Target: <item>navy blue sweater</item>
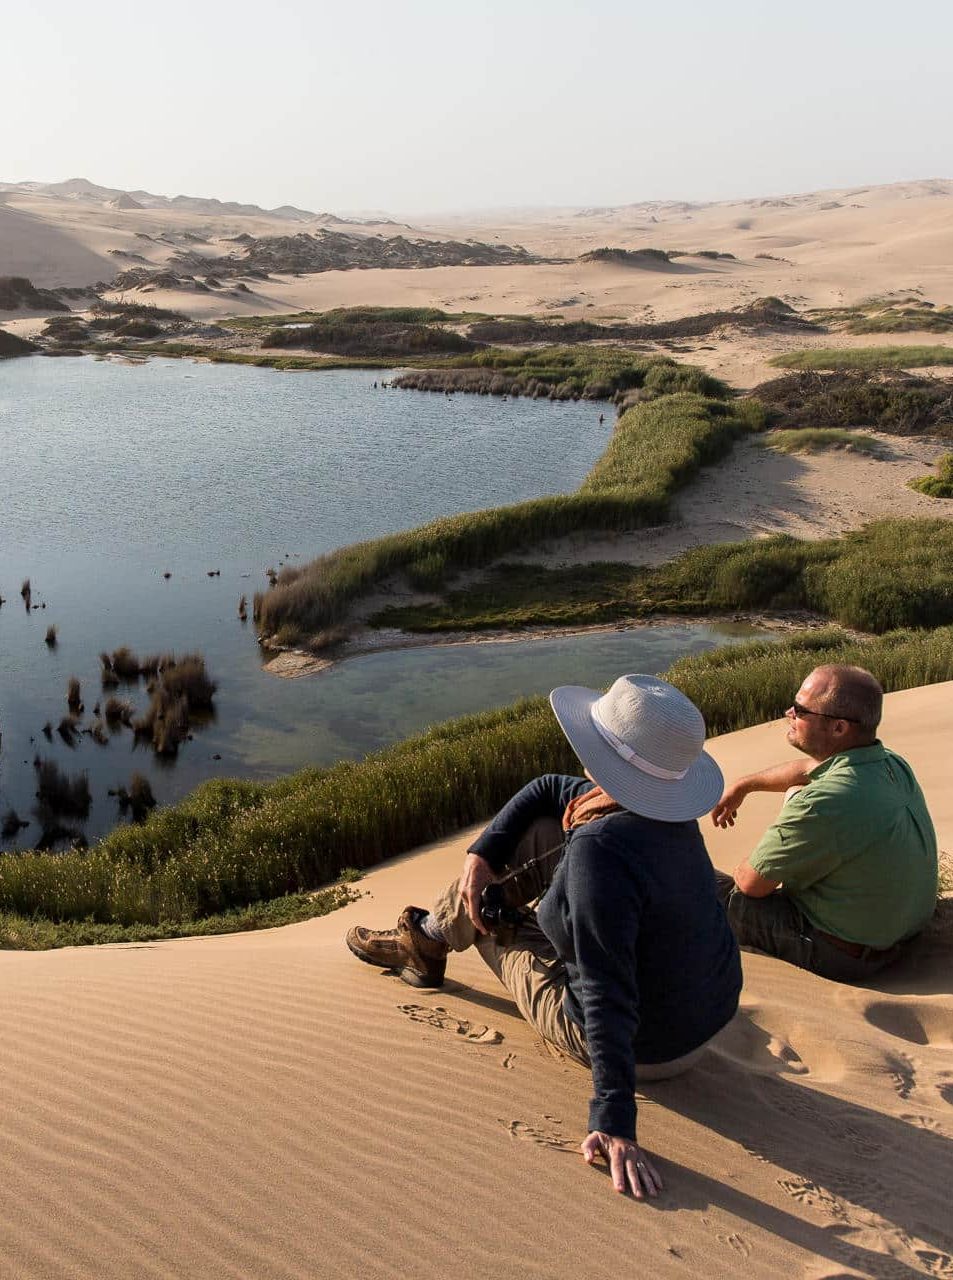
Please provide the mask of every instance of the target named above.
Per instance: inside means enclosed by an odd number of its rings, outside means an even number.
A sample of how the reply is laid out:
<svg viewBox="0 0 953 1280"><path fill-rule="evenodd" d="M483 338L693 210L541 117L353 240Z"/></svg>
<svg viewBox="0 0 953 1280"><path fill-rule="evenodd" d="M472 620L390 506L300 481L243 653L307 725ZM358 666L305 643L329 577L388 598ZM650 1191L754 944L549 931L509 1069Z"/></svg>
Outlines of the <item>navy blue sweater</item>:
<svg viewBox="0 0 953 1280"><path fill-rule="evenodd" d="M664 823L623 811L585 824L571 833L551 886L538 906L538 921L567 967L566 1013L585 1031L592 1068L594 1095L590 1102L589 1129L627 1138L635 1137L635 1063L662 1063L683 1055L705 1042L730 1020L737 1008L742 979L738 948L716 894L713 870L696 821ZM502 871L527 827L539 817L561 817L567 803L593 786L588 780L562 775L545 775L528 784L504 807L470 849Z"/></svg>

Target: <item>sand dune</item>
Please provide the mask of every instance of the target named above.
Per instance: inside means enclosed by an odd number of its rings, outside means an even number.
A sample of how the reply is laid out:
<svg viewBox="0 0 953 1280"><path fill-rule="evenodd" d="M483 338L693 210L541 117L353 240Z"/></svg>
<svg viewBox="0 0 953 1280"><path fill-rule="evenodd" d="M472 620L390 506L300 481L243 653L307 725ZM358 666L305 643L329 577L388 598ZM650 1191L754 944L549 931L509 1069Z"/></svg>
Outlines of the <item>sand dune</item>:
<svg viewBox="0 0 953 1280"><path fill-rule="evenodd" d="M455 958L445 990L422 993L353 960L340 941L349 923L389 924L406 901L426 900L434 886L457 870L466 836L383 866L365 879L365 899L328 918L262 934L38 954L2 953L0 1074L4 1087L0 1274L19 1277L381 1277L426 1275L546 1277L703 1274L752 1278L953 1275L948 1189L953 1166L953 987L948 950L934 942L867 990L835 986L760 956L746 955L743 1011L689 1077L645 1087L640 1107L642 1140L659 1158L669 1188L658 1204L640 1205L613 1195L603 1171L586 1169L576 1151L584 1126L588 1073L547 1053L474 954ZM926 785L945 849L953 842L953 803L946 774L953 720L952 684L889 697L884 738L910 757ZM730 774L785 753L778 725L716 739L712 749ZM753 797L733 832L707 832L714 861L732 867L770 814L774 799Z"/></svg>
<svg viewBox="0 0 953 1280"><path fill-rule="evenodd" d="M575 209L410 219L407 235L521 243L534 254L569 259L602 246L734 253L736 260L681 262L696 269L676 275L598 263L489 268L441 268L425 271L337 272L301 277L278 277L260 290L270 306L253 297L243 300L186 293L190 315L214 317L236 311L285 310L366 303L405 305L424 299L452 308L498 312L555 311L570 317L611 315L666 318L739 304L772 293L811 305L833 305L892 290L919 288L936 303L953 303L953 181L923 181L870 188L810 193L775 200L746 200L694 206L681 204L620 207L583 215ZM0 274L29 274L37 285L83 284L115 274L125 263L107 253L111 249L134 252L159 266L174 252L173 240L187 230L207 238L207 246L191 244L193 250L215 254L228 251L227 238L246 232L256 236L289 234L289 222L270 216L200 215L181 210L119 209L95 200L59 199L36 192L6 192L0 212L11 226L29 217L42 235L57 235L41 255L5 232L0 238ZM387 223L347 228L358 232L394 234ZM165 306L177 301L160 291L150 296ZM322 223L294 223L293 230L316 230ZM114 268L91 270L91 257Z"/></svg>

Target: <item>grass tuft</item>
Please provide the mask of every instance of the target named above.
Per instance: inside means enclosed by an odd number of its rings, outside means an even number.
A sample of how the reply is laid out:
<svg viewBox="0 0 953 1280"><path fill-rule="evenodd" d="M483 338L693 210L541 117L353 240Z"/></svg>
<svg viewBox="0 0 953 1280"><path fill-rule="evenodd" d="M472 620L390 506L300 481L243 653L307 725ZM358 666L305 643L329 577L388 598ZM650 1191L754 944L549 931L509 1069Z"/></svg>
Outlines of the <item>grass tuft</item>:
<svg viewBox="0 0 953 1280"><path fill-rule="evenodd" d="M774 357L767 363L779 367L801 370L862 370L867 371L909 369L919 367L953 365L953 347L942 345L913 345L909 346L891 346L845 349L811 349L792 352Z"/></svg>
<svg viewBox="0 0 953 1280"><path fill-rule="evenodd" d="M784 453L816 452L831 448L838 448L875 455L882 453L879 442L866 435L837 428L799 428L768 431L756 442Z"/></svg>
<svg viewBox="0 0 953 1280"><path fill-rule="evenodd" d="M942 456L937 463L937 470L935 474L916 478L909 482L911 487L929 496L942 499L948 499L953 498L953 453L949 453Z"/></svg>

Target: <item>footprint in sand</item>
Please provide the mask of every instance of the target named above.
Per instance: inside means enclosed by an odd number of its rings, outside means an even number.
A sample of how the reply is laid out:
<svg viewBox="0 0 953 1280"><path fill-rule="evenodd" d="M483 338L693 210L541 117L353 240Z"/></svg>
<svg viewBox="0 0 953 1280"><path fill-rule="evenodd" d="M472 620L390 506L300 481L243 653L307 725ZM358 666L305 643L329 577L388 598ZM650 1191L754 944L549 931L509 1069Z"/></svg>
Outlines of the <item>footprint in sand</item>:
<svg viewBox="0 0 953 1280"><path fill-rule="evenodd" d="M782 1031L788 1021L785 1011L778 1007L768 1005L744 1007L734 1020L720 1033L711 1047L712 1052L751 1071L764 1075L786 1075L809 1076L824 1081L842 1080L846 1070L846 1059L840 1048L829 1040L802 1027L795 1028L798 1034L797 1044Z"/></svg>
<svg viewBox="0 0 953 1280"><path fill-rule="evenodd" d="M738 1233L733 1233L726 1235L717 1234L717 1239L722 1243L730 1247L743 1258L747 1259L750 1255L751 1251L751 1245L744 1237Z"/></svg>
<svg viewBox="0 0 953 1280"><path fill-rule="evenodd" d="M558 1132L557 1126L560 1122L544 1116L544 1119L550 1119L550 1127L544 1129L519 1120L498 1119L498 1123L505 1129L511 1139L527 1141L552 1149L572 1153L578 1153L579 1148L577 1143Z"/></svg>
<svg viewBox="0 0 953 1280"><path fill-rule="evenodd" d="M915 1127L932 1132L942 1133L942 1128L941 1123L932 1117L910 1113L904 1113L899 1116L900 1120Z"/></svg>
<svg viewBox="0 0 953 1280"><path fill-rule="evenodd" d="M474 1023L451 1014L449 1010L442 1006L429 1007L412 1004L402 1004L397 1008L413 1021L444 1031L448 1031L469 1043L488 1045L500 1044L504 1038L499 1031L484 1024Z"/></svg>
<svg viewBox="0 0 953 1280"><path fill-rule="evenodd" d="M948 1254L933 1248L924 1241L894 1227L863 1207L859 1219L851 1212L853 1205L867 1206L872 1195L880 1202L887 1203L892 1192L886 1185L861 1174L853 1177L831 1169L829 1181L837 1193L810 1180L797 1177L777 1179L778 1185L794 1199L828 1216L841 1226L857 1229L860 1223L865 1223L879 1233L888 1253L879 1264L871 1255L856 1254L848 1248L844 1255L849 1265L863 1265L863 1276L882 1277L886 1280L910 1275L910 1268L901 1259L904 1252L930 1275L953 1280L953 1261Z"/></svg>
<svg viewBox="0 0 953 1280"><path fill-rule="evenodd" d="M948 1105L953 1106L953 1083L947 1083L936 1086L942 1100Z"/></svg>
<svg viewBox="0 0 953 1280"><path fill-rule="evenodd" d="M894 1089L900 1099L907 1100L917 1085L916 1070L914 1062L908 1055L902 1053L890 1054L886 1059L886 1063Z"/></svg>
<svg viewBox="0 0 953 1280"><path fill-rule="evenodd" d="M849 1223L850 1216L846 1205L828 1190L811 1180L799 1177L777 1179L777 1184L785 1193L798 1202L823 1213L841 1223Z"/></svg>
<svg viewBox="0 0 953 1280"><path fill-rule="evenodd" d="M898 1001L879 1001L871 1004L864 1011L865 1018L874 1026L892 1036L919 1045L953 1045L953 1010L938 1003L909 1003Z"/></svg>
<svg viewBox="0 0 953 1280"><path fill-rule="evenodd" d="M515 1053L509 1053L504 1058L501 1064L504 1069L511 1070L515 1069L516 1057Z"/></svg>

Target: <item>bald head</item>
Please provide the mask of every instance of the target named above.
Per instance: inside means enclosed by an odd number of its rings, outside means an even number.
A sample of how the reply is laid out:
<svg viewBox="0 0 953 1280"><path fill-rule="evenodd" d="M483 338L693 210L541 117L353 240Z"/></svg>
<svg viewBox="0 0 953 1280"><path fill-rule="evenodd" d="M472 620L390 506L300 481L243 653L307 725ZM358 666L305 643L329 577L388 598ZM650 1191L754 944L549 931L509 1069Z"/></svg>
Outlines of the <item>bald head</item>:
<svg viewBox="0 0 953 1280"><path fill-rule="evenodd" d="M870 672L860 667L840 664L828 664L816 668L811 674L816 681L817 706L831 716L838 716L854 724L858 741L874 741L882 715L883 690L880 684Z"/></svg>

